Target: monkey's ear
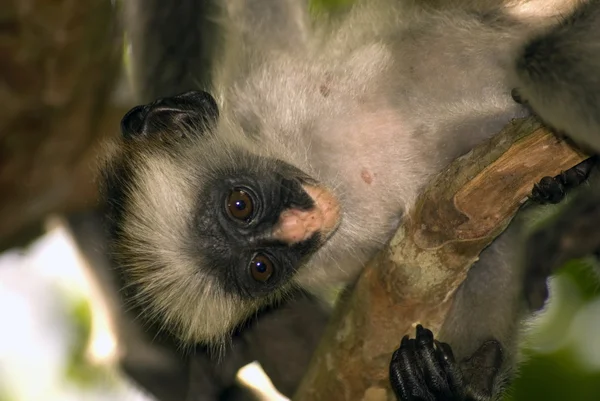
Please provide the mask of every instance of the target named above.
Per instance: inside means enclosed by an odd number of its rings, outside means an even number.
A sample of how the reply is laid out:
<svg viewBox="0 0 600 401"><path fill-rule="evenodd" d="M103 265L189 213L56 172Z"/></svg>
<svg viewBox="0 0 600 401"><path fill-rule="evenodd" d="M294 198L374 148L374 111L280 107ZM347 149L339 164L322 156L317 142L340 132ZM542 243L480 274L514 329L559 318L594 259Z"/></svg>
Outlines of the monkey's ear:
<svg viewBox="0 0 600 401"><path fill-rule="evenodd" d="M209 93L202 91L191 91L176 96L159 99L149 104L134 107L121 119L121 131L124 139L147 139L158 135L162 136L167 135L179 138L191 133L200 135L217 120L219 113L216 101Z"/></svg>

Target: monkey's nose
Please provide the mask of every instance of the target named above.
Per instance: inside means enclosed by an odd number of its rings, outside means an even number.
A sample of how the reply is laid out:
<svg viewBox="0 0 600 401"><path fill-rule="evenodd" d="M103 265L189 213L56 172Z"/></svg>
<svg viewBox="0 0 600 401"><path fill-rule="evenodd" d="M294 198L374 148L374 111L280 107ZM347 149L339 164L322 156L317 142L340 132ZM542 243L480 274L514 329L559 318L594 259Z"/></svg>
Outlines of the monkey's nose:
<svg viewBox="0 0 600 401"><path fill-rule="evenodd" d="M290 245L307 240L320 231L322 225L322 217L317 208L313 208L310 210L288 209L281 213L278 223L273 232L273 237Z"/></svg>
<svg viewBox="0 0 600 401"><path fill-rule="evenodd" d="M283 211L280 216L277 224L273 231L273 238L291 245L309 239L314 235L319 233L326 237L337 228L340 218L340 207L339 203L333 194L325 188L317 186L304 185L303 188L314 201L314 205L310 210L296 209L294 208Z"/></svg>

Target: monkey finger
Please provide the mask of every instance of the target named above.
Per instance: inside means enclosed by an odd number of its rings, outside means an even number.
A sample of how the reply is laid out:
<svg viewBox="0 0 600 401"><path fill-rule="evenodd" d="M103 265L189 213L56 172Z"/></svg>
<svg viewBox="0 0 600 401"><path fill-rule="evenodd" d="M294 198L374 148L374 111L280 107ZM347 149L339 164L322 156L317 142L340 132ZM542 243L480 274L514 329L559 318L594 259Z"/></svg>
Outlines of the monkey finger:
<svg viewBox="0 0 600 401"><path fill-rule="evenodd" d="M423 375L429 389L436 397L436 399L448 399L452 394L446 377L446 373L439 361L434 343L433 333L429 330L424 328L419 324L416 329L416 349L418 356L423 365Z"/></svg>
<svg viewBox="0 0 600 401"><path fill-rule="evenodd" d="M391 386L398 399L405 401L436 401L435 397L428 389L423 376L423 371L417 359L415 340L404 336L399 347L393 354L389 369L389 373Z"/></svg>
<svg viewBox="0 0 600 401"><path fill-rule="evenodd" d="M464 399L465 387L465 383L462 372L459 366L456 362L450 345L436 340L435 342L436 352L436 356L441 367L444 370L449 387L453 397L453 399L460 400Z"/></svg>
<svg viewBox="0 0 600 401"><path fill-rule="evenodd" d="M543 204L549 203L554 204L558 203L564 199L566 192L561 180L555 177L551 177L547 176L542 178L539 183L535 184L530 197L532 200L538 203Z"/></svg>

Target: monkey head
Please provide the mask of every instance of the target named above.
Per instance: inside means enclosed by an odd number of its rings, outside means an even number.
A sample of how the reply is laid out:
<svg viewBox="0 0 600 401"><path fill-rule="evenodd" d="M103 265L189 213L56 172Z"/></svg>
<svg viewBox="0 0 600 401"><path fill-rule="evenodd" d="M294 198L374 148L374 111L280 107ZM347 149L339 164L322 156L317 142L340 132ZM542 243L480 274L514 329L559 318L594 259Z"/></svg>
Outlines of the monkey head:
<svg viewBox="0 0 600 401"><path fill-rule="evenodd" d="M128 301L135 303L146 317L166 328L186 343L215 343L226 338L231 331L261 308L276 302L295 287L294 276L335 231L341 218L340 206L332 192L295 166L260 152L249 138L232 129L232 123L222 119L215 99L207 92L189 92L131 109L121 122L122 136L103 170L103 192L107 200L111 252L125 285L124 293Z"/></svg>

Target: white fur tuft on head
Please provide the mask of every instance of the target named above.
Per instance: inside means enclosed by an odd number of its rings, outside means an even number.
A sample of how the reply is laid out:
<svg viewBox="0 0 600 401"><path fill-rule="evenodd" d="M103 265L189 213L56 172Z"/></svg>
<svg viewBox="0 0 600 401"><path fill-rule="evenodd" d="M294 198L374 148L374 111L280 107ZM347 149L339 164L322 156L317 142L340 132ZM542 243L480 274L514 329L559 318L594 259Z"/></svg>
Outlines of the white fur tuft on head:
<svg viewBox="0 0 600 401"><path fill-rule="evenodd" d="M203 179L198 178L198 163L188 163L187 158L162 149L154 149L150 147L136 153L135 160L128 160L136 166L125 193L126 200L124 217L120 223L121 239L117 244L115 251L119 260L119 267L127 278L127 286L134 289L131 301L142 307L144 317L160 323L164 329L174 334L186 344L199 343L214 345L225 342L236 326L250 317L263 305L271 303L282 295L276 294L260 299L247 300L234 293L228 293L207 268L202 268L204 262L199 254L191 251L189 239L192 237L194 209L198 207L196 200L202 184L212 172L206 171ZM206 157L211 158L210 146L205 146Z"/></svg>

